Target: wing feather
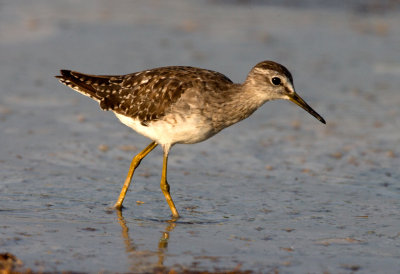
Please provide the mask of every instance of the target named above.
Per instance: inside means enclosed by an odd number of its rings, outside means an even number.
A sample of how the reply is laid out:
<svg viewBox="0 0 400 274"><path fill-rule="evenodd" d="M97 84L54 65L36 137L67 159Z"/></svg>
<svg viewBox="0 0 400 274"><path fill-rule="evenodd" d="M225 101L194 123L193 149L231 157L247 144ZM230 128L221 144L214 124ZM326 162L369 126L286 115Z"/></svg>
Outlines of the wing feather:
<svg viewBox="0 0 400 274"><path fill-rule="evenodd" d="M100 103L100 107L104 110L111 110L119 114L139 119L145 126L151 121L160 119L167 114L171 106L176 103L186 90L192 88L198 88L204 90L222 90L232 84L231 80L222 74L212 71L191 67L177 67L164 67L120 76L106 75L91 75L69 70L61 70L61 75L56 77L62 83L84 95L88 96Z"/></svg>

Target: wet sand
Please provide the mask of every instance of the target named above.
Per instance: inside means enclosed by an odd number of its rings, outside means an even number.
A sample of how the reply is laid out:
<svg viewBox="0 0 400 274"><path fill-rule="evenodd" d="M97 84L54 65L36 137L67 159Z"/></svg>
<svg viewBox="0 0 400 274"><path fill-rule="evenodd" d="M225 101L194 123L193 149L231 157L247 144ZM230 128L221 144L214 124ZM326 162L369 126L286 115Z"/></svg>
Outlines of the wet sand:
<svg viewBox="0 0 400 274"><path fill-rule="evenodd" d="M259 2L203 1L86 1L1 1L0 8L0 252L13 254L24 264L17 269L45 272L130 272L139 273L174 270L179 271L241 271L293 273L396 273L400 267L400 47L400 14L397 9L369 6L365 8L345 7L264 5ZM292 71L297 92L328 121L326 127L291 102L276 101L267 103L248 119L199 144L175 146L170 154L168 176L172 195L183 218L174 223L169 222L170 211L159 188L162 162L161 149L156 149L141 164L124 204L126 208L121 214L110 209L117 198L132 157L150 142L118 122L112 113L101 111L97 103L59 84L53 76L61 69L72 69L93 74L123 74L164 65L190 65L220 71L236 82L243 81L252 66L265 59L277 60Z"/></svg>

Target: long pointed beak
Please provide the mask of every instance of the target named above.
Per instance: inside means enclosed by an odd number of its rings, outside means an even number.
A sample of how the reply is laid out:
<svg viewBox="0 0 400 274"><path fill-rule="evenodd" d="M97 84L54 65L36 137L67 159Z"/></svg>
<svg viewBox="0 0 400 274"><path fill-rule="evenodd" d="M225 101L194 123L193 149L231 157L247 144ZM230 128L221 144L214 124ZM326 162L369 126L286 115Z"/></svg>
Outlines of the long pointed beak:
<svg viewBox="0 0 400 274"><path fill-rule="evenodd" d="M294 93L287 95L289 96L289 100L293 102L305 110L317 119L324 124L326 124L326 121L304 101L295 91Z"/></svg>

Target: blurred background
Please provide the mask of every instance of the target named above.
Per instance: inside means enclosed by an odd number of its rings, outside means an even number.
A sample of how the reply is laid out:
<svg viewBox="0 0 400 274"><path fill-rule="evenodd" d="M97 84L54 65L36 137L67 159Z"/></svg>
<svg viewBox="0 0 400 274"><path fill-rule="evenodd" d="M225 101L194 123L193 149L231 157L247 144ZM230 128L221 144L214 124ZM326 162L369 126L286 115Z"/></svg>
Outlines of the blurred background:
<svg viewBox="0 0 400 274"><path fill-rule="evenodd" d="M10 252L24 264L18 266L16 259L10 266L37 271L122 272L154 272L159 270L224 271L338 272L395 273L400 267L400 174L398 169L400 162L400 0L382 0L323 1L317 0L252 1L206 0L196 1L60 0L2 0L0 8L0 253ZM91 74L124 74L155 67L171 65L189 65L222 72L235 82L242 82L253 65L264 60L273 60L283 64L293 73L296 90L327 122L326 127L291 102L268 102L250 118L199 144L174 147L170 156L169 179L172 194L183 218L173 225L167 222L170 214L159 188L162 159L159 149L145 159L134 178L135 184L128 194L122 217L109 209L118 195L131 160L149 141L118 122L112 114L100 110L97 103L59 84L53 76L61 69L71 69Z"/></svg>

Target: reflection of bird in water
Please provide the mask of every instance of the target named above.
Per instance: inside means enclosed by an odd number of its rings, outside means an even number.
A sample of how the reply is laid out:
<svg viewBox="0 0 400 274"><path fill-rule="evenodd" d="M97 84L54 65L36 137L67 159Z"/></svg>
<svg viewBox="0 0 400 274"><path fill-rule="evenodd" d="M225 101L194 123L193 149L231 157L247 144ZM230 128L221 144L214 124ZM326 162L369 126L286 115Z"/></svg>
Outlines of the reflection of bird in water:
<svg viewBox="0 0 400 274"><path fill-rule="evenodd" d="M56 76L62 83L79 92L97 101L102 109L113 111L120 121L141 134L153 140L145 149L133 158L129 171L115 208L120 210L134 172L141 160L160 143L164 151L161 181L161 188L174 217L180 217L170 194L170 187L167 181L167 162L170 149L176 143L191 144L203 141L216 134L223 129L246 118L266 102L270 100L281 99L290 100L304 109L324 124L325 120L308 105L295 91L291 74L283 65L270 61L262 61L251 69L245 82L237 85L221 73L200 68L179 66L158 68L125 75L90 75L68 70L61 70L61 76Z"/></svg>
<svg viewBox="0 0 400 274"><path fill-rule="evenodd" d="M165 252L167 251L169 238L170 232L176 227L176 223L174 218L173 220L169 221L168 224L165 229L162 233L162 235L159 241L158 248L158 254L159 258L158 265L160 266L164 266L164 264Z"/></svg>
<svg viewBox="0 0 400 274"><path fill-rule="evenodd" d="M157 252L147 251L141 251L136 248L132 239L129 234L129 229L123 216L121 211L117 210L117 215L118 221L122 229L122 237L124 241L126 253L127 253L131 264L130 270L133 272L141 271L146 272L154 272L154 270L162 270L165 268L164 265L165 252L167 251L169 238L169 233L176 227L175 219L168 221L166 226L158 242L158 247ZM153 263L154 256L158 257L157 263Z"/></svg>
<svg viewBox="0 0 400 274"><path fill-rule="evenodd" d="M136 248L133 243L129 235L129 229L123 216L121 211L116 211L117 213L118 221L122 229L122 236L124 241L125 247L127 253L130 253L136 250Z"/></svg>

